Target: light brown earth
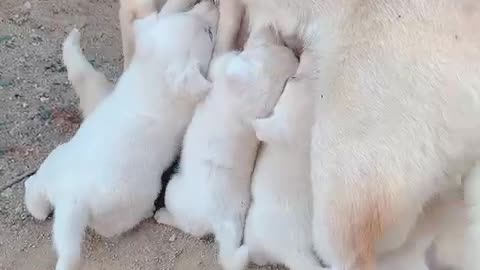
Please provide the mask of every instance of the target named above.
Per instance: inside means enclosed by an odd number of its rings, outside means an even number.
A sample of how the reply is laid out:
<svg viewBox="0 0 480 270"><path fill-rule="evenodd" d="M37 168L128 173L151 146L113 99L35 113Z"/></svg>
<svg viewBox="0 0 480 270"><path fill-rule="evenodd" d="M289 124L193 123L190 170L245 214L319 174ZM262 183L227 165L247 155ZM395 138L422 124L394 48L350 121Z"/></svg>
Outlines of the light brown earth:
<svg viewBox="0 0 480 270"><path fill-rule="evenodd" d="M23 187L22 176L32 172L55 146L69 138L79 125L78 101L67 81L66 73L61 60L61 45L66 34L75 24L82 31L82 45L86 54L96 67L113 80L118 77L122 64L120 35L117 15L118 5L117 0L32 0L25 2L21 0L0 0L0 270L37 270L54 269L55 257L51 241L51 220L44 222L35 221L26 211L23 202ZM216 265L216 251L212 242L194 239L176 230L155 224L151 219L129 233L113 239L104 239L89 232L84 243L85 270L119 270L128 269L161 270L220 269ZM272 266L264 269L278 269Z"/></svg>

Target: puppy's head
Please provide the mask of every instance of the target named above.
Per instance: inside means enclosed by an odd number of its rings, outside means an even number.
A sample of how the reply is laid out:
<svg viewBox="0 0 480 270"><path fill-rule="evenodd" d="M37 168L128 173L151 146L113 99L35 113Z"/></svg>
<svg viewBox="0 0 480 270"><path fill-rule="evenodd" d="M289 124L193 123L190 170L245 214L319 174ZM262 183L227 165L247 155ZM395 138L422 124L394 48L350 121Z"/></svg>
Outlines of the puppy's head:
<svg viewBox="0 0 480 270"><path fill-rule="evenodd" d="M201 89L203 91L210 87L205 77L211 57L216 37L217 29L218 11L212 1L202 1L187 12L162 15L154 14L134 22L135 36L136 43L135 54L132 59L132 66L134 61L140 62L139 66L145 69L154 69L154 72L158 72L160 76L166 77L167 83L171 84L171 88L180 91L186 90Z"/></svg>
<svg viewBox="0 0 480 270"><path fill-rule="evenodd" d="M313 115L313 108L314 92L310 79L300 77L302 74L297 74L291 77L287 83L284 91L280 97L278 102L274 109L273 114L267 118L257 119L252 122L257 138L261 141L272 143L291 144L289 145L308 144L310 135Z"/></svg>
<svg viewBox="0 0 480 270"><path fill-rule="evenodd" d="M294 74L297 67L298 61L291 50L283 46L273 43L266 42L254 47L250 47L241 53L235 52L228 53L220 57L215 60L212 68L212 75L215 84L223 84L222 88L228 98L229 102L233 103L235 109L239 110L245 118L247 120L266 117L270 114L284 88L286 82L291 75Z"/></svg>

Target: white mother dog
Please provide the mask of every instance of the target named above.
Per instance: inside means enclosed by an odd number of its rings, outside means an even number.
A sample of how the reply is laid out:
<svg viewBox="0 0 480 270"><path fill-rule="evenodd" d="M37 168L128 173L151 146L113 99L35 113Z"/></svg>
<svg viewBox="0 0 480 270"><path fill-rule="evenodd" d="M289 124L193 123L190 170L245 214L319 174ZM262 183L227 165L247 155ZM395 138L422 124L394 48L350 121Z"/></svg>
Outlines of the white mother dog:
<svg viewBox="0 0 480 270"><path fill-rule="evenodd" d="M136 40L136 50L131 64L119 81L114 90L86 119L76 134L69 142L59 146L49 155L36 174L26 181L25 203L30 213L38 219L45 219L53 206L55 210L54 233L54 243L58 255L57 270L72 270L80 268L81 256L81 243L87 225L101 235L109 237L126 231L153 214L154 202L161 188L160 175L170 165L178 151L187 125L190 121L196 104L208 91L210 84L204 78L211 57L218 13L211 2L201 2L189 12L157 18L157 13L135 22Z"/></svg>

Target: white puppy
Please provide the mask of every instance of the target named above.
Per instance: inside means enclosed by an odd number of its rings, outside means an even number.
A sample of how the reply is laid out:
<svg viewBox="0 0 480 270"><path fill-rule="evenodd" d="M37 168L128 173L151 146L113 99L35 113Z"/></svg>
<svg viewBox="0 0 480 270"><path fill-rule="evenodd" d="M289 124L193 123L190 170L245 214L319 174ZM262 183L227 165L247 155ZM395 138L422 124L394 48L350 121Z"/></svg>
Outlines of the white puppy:
<svg viewBox="0 0 480 270"><path fill-rule="evenodd" d="M246 249L237 250L241 243L245 219L250 200L250 183L258 146L258 142L251 124L251 120L270 114L289 76L296 72L297 60L291 50L281 45L275 33L269 27L258 31L261 38L256 38L254 43L248 43L245 51L241 53L228 53L216 60L213 66L214 87L204 102L199 105L185 136L179 172L173 177L166 190L166 209L160 209L155 216L157 222L177 227L196 236L214 233L219 244L219 263L226 269L242 269L248 257Z"/></svg>
<svg viewBox="0 0 480 270"><path fill-rule="evenodd" d="M154 202L161 188L160 175L171 163L179 150L182 138L193 113L195 106L211 87L204 77L211 55L218 14L213 4L203 1L190 12L157 18L157 13L135 23L137 47L130 67L121 77L114 90L85 120L75 135L69 142L59 146L49 155L36 174L26 181L25 203L30 213L38 219L45 219L53 207L55 211L55 219L53 227L55 247L58 255L57 270L68 270L79 269L81 244L85 228L89 226L103 236L112 236L126 231L153 214Z"/></svg>
<svg viewBox="0 0 480 270"><path fill-rule="evenodd" d="M307 75L311 68L307 53L302 53L299 69L294 77L289 80L272 116L268 118L256 120L254 126L258 138L264 142L257 160L252 180L252 193L253 198L246 222L244 241L244 245L248 247L249 255L252 261L259 265L270 264L284 264L293 270L304 270L323 269L315 255L313 249L311 220L313 212L310 176L310 146L311 128L313 121L313 108L314 92Z"/></svg>

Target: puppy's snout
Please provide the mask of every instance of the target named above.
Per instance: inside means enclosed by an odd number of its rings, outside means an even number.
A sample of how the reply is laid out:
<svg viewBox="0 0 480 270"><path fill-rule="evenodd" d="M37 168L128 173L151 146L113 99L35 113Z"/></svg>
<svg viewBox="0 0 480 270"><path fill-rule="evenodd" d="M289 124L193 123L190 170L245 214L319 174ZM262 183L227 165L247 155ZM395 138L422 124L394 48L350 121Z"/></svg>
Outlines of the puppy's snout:
<svg viewBox="0 0 480 270"><path fill-rule="evenodd" d="M202 0L192 8L191 12L196 14L198 15L208 22L212 27L216 28L217 23L219 14L218 15L218 10L213 1L209 0Z"/></svg>

